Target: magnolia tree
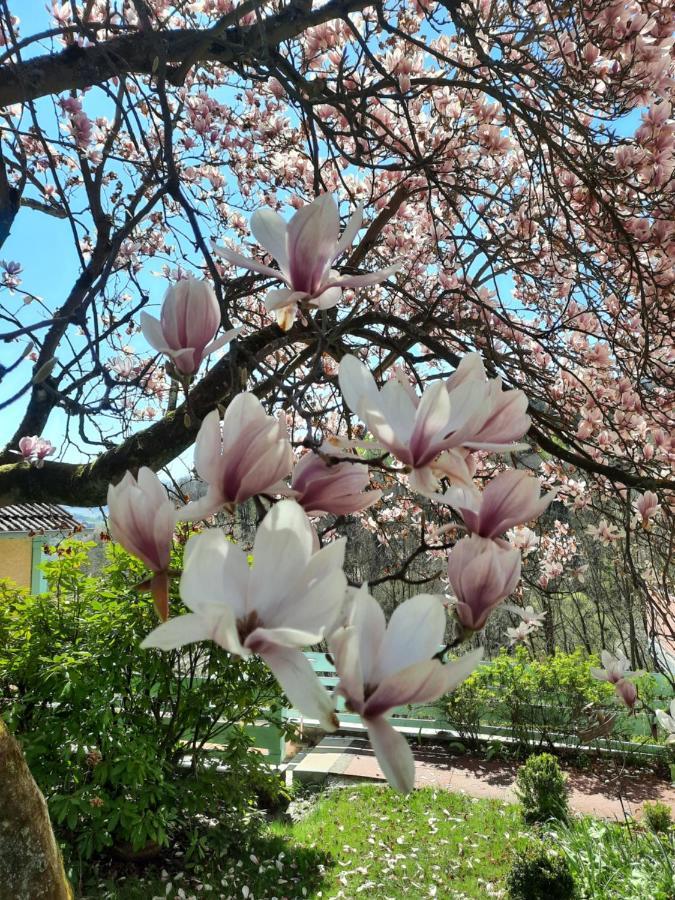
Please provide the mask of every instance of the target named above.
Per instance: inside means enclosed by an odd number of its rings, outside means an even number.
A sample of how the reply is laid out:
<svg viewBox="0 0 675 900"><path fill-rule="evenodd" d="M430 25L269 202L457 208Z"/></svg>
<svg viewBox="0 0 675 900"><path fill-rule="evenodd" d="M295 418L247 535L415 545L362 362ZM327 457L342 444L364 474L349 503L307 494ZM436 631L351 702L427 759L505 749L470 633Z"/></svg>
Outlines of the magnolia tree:
<svg viewBox="0 0 675 900"><path fill-rule="evenodd" d="M558 4L498 0L271 2L133 0L53 3L40 23L10 0L0 5L2 145L0 164L0 238L3 248L0 336L6 343L0 406L17 419L0 456L0 503L109 504L111 533L148 566L148 587L162 622L145 643L160 648L213 639L235 654L264 658L295 705L331 729L335 707L308 669L300 649L327 638L347 706L362 716L387 777L402 790L413 784L410 752L385 719L401 703L430 700L455 686L477 662L476 650L456 655L509 594L520 600L521 556L551 620L562 585L585 578L582 546L611 549L616 570L640 599L637 627L649 648L675 646L675 621L668 571L673 539L673 309L675 305L675 224L674 17L666 0L595 0ZM431 560L449 582L453 627L438 596L418 593L386 619L365 586L348 583L343 572L342 517L354 513L382 541L405 531L407 547L385 578L411 587L419 559ZM169 548L176 520L200 521L254 498L260 516L250 561L241 549L209 529L191 540L180 579L186 614L168 616ZM195 444L194 468L208 486L205 496L176 508L156 474ZM41 256L14 238L28 215L58 242L63 271L53 292L38 288ZM541 613L517 603L515 642L542 624Z"/></svg>

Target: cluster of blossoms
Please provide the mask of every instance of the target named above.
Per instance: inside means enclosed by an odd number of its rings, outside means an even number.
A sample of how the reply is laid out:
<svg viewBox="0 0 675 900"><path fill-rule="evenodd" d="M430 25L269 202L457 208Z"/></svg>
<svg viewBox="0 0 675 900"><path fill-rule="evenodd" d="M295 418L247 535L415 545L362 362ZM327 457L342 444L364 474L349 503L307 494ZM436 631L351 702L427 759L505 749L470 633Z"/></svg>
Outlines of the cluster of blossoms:
<svg viewBox="0 0 675 900"><path fill-rule="evenodd" d="M343 571L345 540L336 538L321 549L309 517L359 512L381 499L381 491L368 491L368 467L351 452L358 443L335 438L318 451L309 451L296 462L284 420L268 415L255 394L244 392L234 396L221 420L217 409L205 416L195 441L195 469L207 485L206 495L176 511L155 473L145 468L109 488L110 534L153 573L141 586L151 590L162 622L144 641L144 647L175 648L194 641L211 640L243 658L255 652L266 661L294 706L330 731L338 726L334 702L315 675L301 650L326 639L340 679L335 693L362 718L387 779L400 790L410 790L414 776L412 754L405 739L386 721L386 714L404 704L433 701L458 685L480 661L481 649L442 663L447 621L442 597L423 593L404 602L386 623L384 613L365 585L350 589ZM514 451L530 424L522 391L504 391L500 379L488 379L477 352L462 359L454 375L417 396L399 373L380 390L367 367L353 355L342 357L338 381L347 405L360 417L379 446L401 464L413 490L455 508L468 533L449 553L448 578L456 598L454 614L462 639L483 628L491 612L514 590L520 578L521 554L501 536L541 514L555 494L540 495L540 482L526 471L505 470L480 492L473 483L474 451ZM326 194L296 213L287 226L278 215L261 210L253 217L254 234L280 263L281 273L248 261L249 266L285 280L288 288L268 294L268 309L284 311L279 324L287 328L298 310L337 305L343 288L375 283L395 269L346 279L329 266L352 241L362 223L359 209L339 241L336 203ZM208 353L235 337L236 329L214 341L221 320L214 294L206 284L185 278L167 292L159 322L144 314L141 328L152 346L170 358L177 379L191 379ZM284 497L273 504L256 532L251 559L215 528L191 537L186 547L179 592L189 613L168 619L171 538L177 521L198 521L255 497ZM525 611L523 621L534 627L540 617ZM227 259L243 265L241 256L220 250Z"/></svg>

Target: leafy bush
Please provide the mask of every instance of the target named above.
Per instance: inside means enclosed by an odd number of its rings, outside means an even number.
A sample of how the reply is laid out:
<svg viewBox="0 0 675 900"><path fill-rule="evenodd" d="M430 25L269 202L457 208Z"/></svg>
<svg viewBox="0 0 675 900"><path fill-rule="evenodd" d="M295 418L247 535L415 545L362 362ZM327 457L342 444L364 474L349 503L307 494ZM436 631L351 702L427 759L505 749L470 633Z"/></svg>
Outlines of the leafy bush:
<svg viewBox="0 0 675 900"><path fill-rule="evenodd" d="M565 820L568 815L568 806L565 782L565 777L556 758L550 754L546 753L530 757L517 773L517 787L516 792L523 808L524 820L529 823L543 822L553 819Z"/></svg>
<svg viewBox="0 0 675 900"><path fill-rule="evenodd" d="M205 852L194 817L205 810L216 810L221 798L232 813L229 824L246 821L258 790L271 794L278 793L278 778L269 772L261 754L248 752L253 742L245 725L278 715L282 699L271 675L259 660L240 660L211 644L195 645L182 652L141 651L139 642L157 624L149 598L132 590L144 575L137 562L115 547L108 548L108 562L99 576L87 575L87 555L93 545L72 540L58 547L55 559L44 565L49 587L46 595L33 596L0 584L0 711L21 742L34 777L45 794L58 835L82 859L111 847L126 855L150 851L184 839L189 853ZM225 772L215 777L212 768L217 747ZM179 552L172 563L180 568Z"/></svg>
<svg viewBox="0 0 675 900"><path fill-rule="evenodd" d="M565 856L582 897L597 900L670 900L675 896L675 848L673 839L625 826L600 822L589 818L571 820L569 824L556 824L548 835Z"/></svg>
<svg viewBox="0 0 675 900"><path fill-rule="evenodd" d="M662 833L667 834L673 826L671 808L666 803L655 801L653 802L646 802L643 806L643 813L644 821L648 829L656 834Z"/></svg>
<svg viewBox="0 0 675 900"><path fill-rule="evenodd" d="M537 840L526 847L525 851L517 856L507 878L507 888L509 900L571 900L578 896L574 879L565 857Z"/></svg>
<svg viewBox="0 0 675 900"><path fill-rule="evenodd" d="M492 662L481 665L451 694L443 700L444 719L465 744L477 750L483 734L507 732L521 749L548 749L561 740L570 739L575 743L591 741L595 720L590 711L603 711L611 720L611 735L613 739L654 741L651 722L646 715L631 716L616 702L613 687L592 677L590 670L600 662L580 649L570 654L559 652L541 659L531 659L525 647L517 647L514 653L501 652ZM638 682L639 696L652 699L661 692L654 675L644 675Z"/></svg>

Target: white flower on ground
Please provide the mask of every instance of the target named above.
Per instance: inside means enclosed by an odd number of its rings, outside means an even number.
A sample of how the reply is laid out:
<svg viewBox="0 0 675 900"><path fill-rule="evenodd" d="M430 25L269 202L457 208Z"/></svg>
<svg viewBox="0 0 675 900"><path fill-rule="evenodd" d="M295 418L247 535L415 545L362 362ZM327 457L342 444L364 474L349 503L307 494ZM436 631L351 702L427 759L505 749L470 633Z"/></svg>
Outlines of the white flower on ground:
<svg viewBox="0 0 675 900"><path fill-rule="evenodd" d="M183 602L192 612L171 619L153 631L143 642L142 646L169 649L204 640L212 640L232 653L244 657L256 653L267 663L292 703L306 716L318 719L327 731L337 727L333 703L300 648L321 642L326 628L335 621L344 602L347 582L342 570L346 540L340 539L313 554L314 534L310 523L301 507L292 500L283 500L270 509L257 531L252 552L253 564L249 566L247 553L228 540L220 529L212 529L192 537L186 546L180 589Z"/></svg>
<svg viewBox="0 0 675 900"><path fill-rule="evenodd" d="M414 762L411 750L404 736L393 728L385 716L397 707L413 703L432 702L453 689L470 674L482 656L482 649L467 654L455 661L444 664L434 657L443 641L446 623L446 617L440 598L426 594L409 598L394 611L387 626L383 611L364 585L355 595L348 625L336 630L329 638L329 647L340 680L336 691L345 698L347 709L359 714L367 728L373 750L387 779L398 791L409 792L414 784Z"/></svg>

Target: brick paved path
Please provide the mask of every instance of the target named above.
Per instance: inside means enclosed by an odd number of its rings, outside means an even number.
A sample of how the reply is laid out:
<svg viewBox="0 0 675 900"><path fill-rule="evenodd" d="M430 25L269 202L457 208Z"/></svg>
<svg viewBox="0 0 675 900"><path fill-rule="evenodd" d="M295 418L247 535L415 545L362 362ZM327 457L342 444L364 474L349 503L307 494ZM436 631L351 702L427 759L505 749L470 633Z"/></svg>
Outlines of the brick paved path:
<svg viewBox="0 0 675 900"><path fill-rule="evenodd" d="M668 803L675 814L675 787L649 773L638 770L621 769L613 760L601 760L593 772L567 768L570 807L576 812L611 819L623 819L625 813L637 817L645 800L658 800ZM443 746L414 746L416 765L416 786L437 786L479 798L485 797L515 802L514 781L520 764L496 759L489 761L470 756L451 756ZM294 779L310 782L333 781L384 781L384 777L367 741L360 737L327 736L315 747L298 756L288 768Z"/></svg>

